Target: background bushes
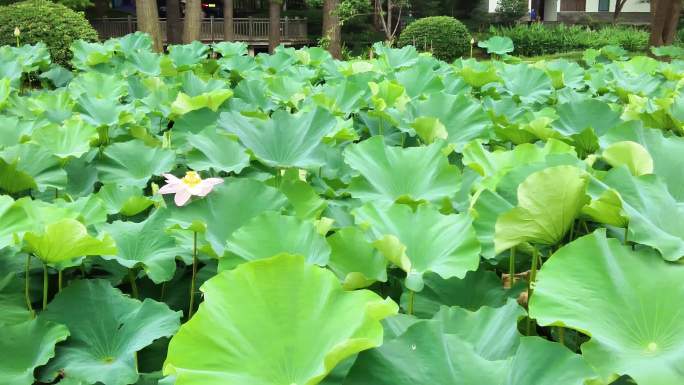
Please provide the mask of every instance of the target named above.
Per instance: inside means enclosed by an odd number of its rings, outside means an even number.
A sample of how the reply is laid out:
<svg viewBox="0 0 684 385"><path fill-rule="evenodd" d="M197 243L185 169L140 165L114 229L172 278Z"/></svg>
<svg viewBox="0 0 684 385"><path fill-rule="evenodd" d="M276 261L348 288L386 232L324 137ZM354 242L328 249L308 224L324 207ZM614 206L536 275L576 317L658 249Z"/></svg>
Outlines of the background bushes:
<svg viewBox="0 0 684 385"><path fill-rule="evenodd" d="M34 44L42 41L46 44L54 62L67 66L72 56L70 49L72 42L79 39L94 41L98 39L97 33L85 18L82 12L76 12L62 5L45 0L31 0L0 7L0 45L15 45L16 41L13 32L16 26L21 30L20 44Z"/></svg>
<svg viewBox="0 0 684 385"><path fill-rule="evenodd" d="M463 55L469 51L471 37L465 25L453 17L441 16L419 19L408 25L399 38L398 45L402 47L408 45L414 45L420 50L432 50L434 56L442 60L451 61Z"/></svg>
<svg viewBox="0 0 684 385"><path fill-rule="evenodd" d="M522 24L510 27L490 27L491 35L508 36L513 40L515 47L514 53L518 55L530 56L550 54L595 48L600 48L607 45L616 45L633 52L645 50L648 46L649 35L647 31L635 27L625 26L606 26L596 29L591 29L585 26L574 25L568 26L561 24L553 27L545 26L539 23L528 25Z"/></svg>

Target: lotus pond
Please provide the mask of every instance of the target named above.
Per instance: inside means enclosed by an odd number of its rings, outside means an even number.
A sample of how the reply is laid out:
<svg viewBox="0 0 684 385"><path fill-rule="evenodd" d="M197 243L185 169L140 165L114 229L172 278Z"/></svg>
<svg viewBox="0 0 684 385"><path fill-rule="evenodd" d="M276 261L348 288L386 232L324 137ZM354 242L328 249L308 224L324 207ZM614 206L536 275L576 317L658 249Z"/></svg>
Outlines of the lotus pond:
<svg viewBox="0 0 684 385"><path fill-rule="evenodd" d="M451 65L415 51L376 45L372 60L335 61L321 48L281 48L273 55L248 56L246 46L238 43L175 45L164 55L153 53L147 36L136 34L99 44L75 43L72 70L52 64L44 46L0 47L0 384L120 385L133 384L220 385L591 385L610 384L673 385L684 383L684 228L684 61L661 62L648 57L629 57L614 47L587 51L582 62L560 60L535 62L458 60Z"/></svg>

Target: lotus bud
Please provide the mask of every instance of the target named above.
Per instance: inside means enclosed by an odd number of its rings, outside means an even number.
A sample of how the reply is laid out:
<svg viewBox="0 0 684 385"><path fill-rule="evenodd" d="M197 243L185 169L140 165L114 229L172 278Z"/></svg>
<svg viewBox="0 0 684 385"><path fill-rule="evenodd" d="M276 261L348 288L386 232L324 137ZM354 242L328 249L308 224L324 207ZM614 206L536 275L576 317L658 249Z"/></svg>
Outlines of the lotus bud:
<svg viewBox="0 0 684 385"><path fill-rule="evenodd" d="M473 38L471 38L470 43L472 45L476 44L475 43L475 39Z"/></svg>
<svg viewBox="0 0 684 385"><path fill-rule="evenodd" d="M15 37L19 37L21 33L20 29L17 27L15 27L13 34Z"/></svg>

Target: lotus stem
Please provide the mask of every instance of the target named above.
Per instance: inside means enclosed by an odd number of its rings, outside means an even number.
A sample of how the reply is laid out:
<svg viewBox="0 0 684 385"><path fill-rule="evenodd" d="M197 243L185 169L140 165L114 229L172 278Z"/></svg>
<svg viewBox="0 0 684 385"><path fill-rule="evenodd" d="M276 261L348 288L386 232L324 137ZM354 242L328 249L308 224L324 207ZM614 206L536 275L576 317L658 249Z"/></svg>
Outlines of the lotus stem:
<svg viewBox="0 0 684 385"><path fill-rule="evenodd" d="M276 169L275 182L275 186L276 188L280 188L282 181L281 169L279 168Z"/></svg>
<svg viewBox="0 0 684 385"><path fill-rule="evenodd" d="M137 299L139 298L139 294L135 276L132 269L129 269L128 273L129 279L130 284L133 297Z"/></svg>
<svg viewBox="0 0 684 385"><path fill-rule="evenodd" d="M528 310L529 308L529 304L531 300L533 294L534 288L534 280L535 282L537 272L539 255L537 248L533 246L533 251L531 269L530 276L528 282ZM531 320L528 315L526 326L526 330L528 337L531 332Z"/></svg>
<svg viewBox="0 0 684 385"><path fill-rule="evenodd" d="M166 288L166 282L163 282L161 287L160 300L161 301L163 301L165 296Z"/></svg>
<svg viewBox="0 0 684 385"><path fill-rule="evenodd" d="M29 294L30 292L29 288L30 282L30 276L29 272L30 270L30 266L31 254L27 254L26 262L25 275L25 296L26 304L28 309L31 314L32 318L35 316L34 309L33 311L32 305Z"/></svg>
<svg viewBox="0 0 684 385"><path fill-rule="evenodd" d="M407 310L407 314L409 315L413 315L414 311L415 292L413 290L409 290L408 306Z"/></svg>
<svg viewBox="0 0 684 385"><path fill-rule="evenodd" d="M192 275L190 287L190 294L188 315L188 319L192 318L194 305L195 288L197 269L197 233L195 230L193 233L193 251L192 258L193 256L192 269ZM278 175L281 173L278 169Z"/></svg>
<svg viewBox="0 0 684 385"><path fill-rule="evenodd" d="M568 242L572 242L574 239L575 222L574 220L569 230L569 233Z"/></svg>
<svg viewBox="0 0 684 385"><path fill-rule="evenodd" d="M42 310L46 310L47 306L48 288L48 268L46 263L44 263L43 266L43 295Z"/></svg>
<svg viewBox="0 0 684 385"><path fill-rule="evenodd" d="M60 268L58 271L58 292L61 292L63 283L63 272Z"/></svg>
<svg viewBox="0 0 684 385"><path fill-rule="evenodd" d="M624 232L624 236L623 245L628 245L628 235L629 227L628 223L625 227Z"/></svg>
<svg viewBox="0 0 684 385"><path fill-rule="evenodd" d="M560 326L558 326L557 329L559 340L559 342L563 345L565 345L564 340L565 340L564 335L564 328Z"/></svg>
<svg viewBox="0 0 684 385"><path fill-rule="evenodd" d="M515 282L515 254L516 250L513 246L510 251L509 262L509 287L512 288Z"/></svg>

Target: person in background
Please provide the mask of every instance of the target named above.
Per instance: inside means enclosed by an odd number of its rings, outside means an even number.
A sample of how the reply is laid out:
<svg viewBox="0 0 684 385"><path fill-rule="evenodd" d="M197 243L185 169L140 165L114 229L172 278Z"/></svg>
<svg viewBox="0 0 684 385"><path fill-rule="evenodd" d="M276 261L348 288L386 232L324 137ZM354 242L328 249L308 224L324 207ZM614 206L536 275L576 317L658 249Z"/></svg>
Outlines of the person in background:
<svg viewBox="0 0 684 385"><path fill-rule="evenodd" d="M528 21L528 25L530 25L535 22L537 21L537 16L536 9L532 8L530 12L530 20Z"/></svg>

